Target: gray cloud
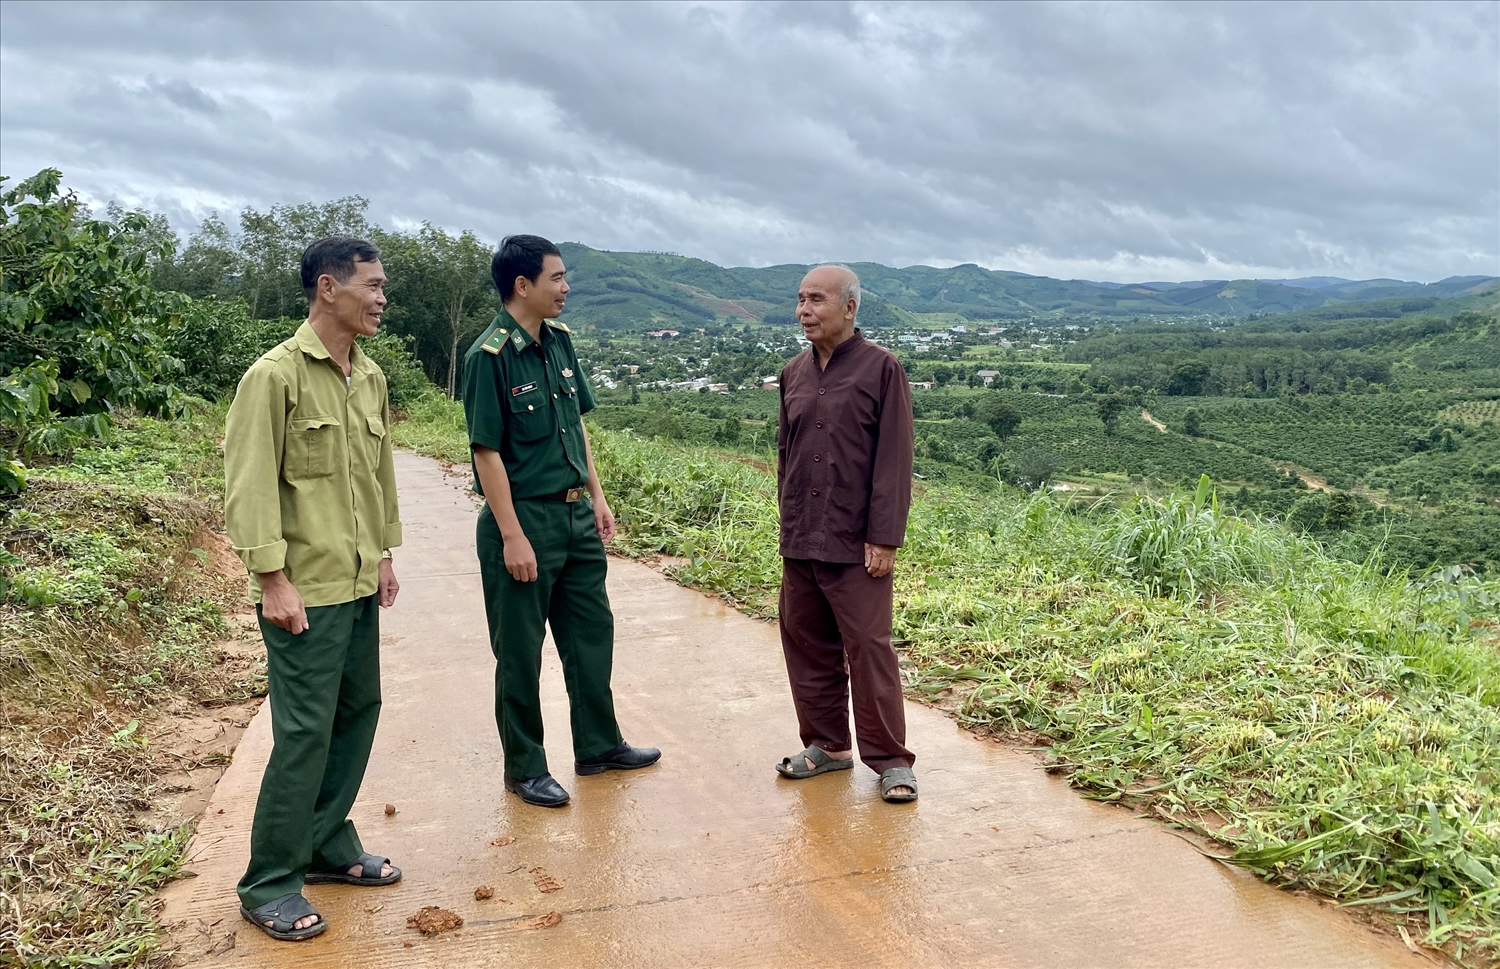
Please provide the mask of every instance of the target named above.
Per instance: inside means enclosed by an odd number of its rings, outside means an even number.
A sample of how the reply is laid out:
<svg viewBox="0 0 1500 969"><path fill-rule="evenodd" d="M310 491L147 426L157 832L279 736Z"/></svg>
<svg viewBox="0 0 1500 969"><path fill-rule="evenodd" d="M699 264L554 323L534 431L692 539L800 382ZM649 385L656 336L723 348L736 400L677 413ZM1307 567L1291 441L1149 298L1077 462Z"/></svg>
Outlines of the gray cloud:
<svg viewBox="0 0 1500 969"><path fill-rule="evenodd" d="M1323 274L1433 279L1454 273L1500 273L1500 7L1493 3L1393 5L512 4L34 4L0 3L0 170L17 177L53 164L85 195L163 210L186 230L209 212L364 194L378 222L472 228L488 238L526 230L606 248L672 250L732 265L827 260L982 265L1069 277L1134 278Z"/></svg>

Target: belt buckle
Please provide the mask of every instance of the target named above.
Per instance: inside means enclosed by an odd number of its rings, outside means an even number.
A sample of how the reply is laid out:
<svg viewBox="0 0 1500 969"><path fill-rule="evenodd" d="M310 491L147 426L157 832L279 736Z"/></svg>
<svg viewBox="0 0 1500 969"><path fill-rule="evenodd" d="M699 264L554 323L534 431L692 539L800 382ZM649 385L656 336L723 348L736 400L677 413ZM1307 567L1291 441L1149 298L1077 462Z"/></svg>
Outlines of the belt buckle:
<svg viewBox="0 0 1500 969"><path fill-rule="evenodd" d="M571 503L579 500L586 494L586 489L582 487L575 487L567 490L565 497L565 501Z"/></svg>

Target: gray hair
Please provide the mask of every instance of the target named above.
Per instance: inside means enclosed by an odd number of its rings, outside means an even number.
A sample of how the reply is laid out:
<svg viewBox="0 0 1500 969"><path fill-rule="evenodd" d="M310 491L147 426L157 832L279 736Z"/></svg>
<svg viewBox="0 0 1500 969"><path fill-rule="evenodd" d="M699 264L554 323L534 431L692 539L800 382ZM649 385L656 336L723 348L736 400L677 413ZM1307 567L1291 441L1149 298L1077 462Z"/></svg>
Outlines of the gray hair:
<svg viewBox="0 0 1500 969"><path fill-rule="evenodd" d="M840 270L846 274L840 289L839 300L841 306L850 299L854 299L856 318L862 299L862 292L858 276L849 266L841 264L820 264L813 269L830 268Z"/></svg>

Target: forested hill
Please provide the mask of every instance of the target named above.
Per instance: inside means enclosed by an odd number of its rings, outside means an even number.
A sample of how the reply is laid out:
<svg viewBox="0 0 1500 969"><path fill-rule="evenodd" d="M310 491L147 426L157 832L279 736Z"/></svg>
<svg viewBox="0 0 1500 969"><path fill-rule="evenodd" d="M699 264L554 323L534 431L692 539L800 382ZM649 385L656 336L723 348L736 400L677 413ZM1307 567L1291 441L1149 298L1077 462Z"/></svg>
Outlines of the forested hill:
<svg viewBox="0 0 1500 969"><path fill-rule="evenodd" d="M970 320L1018 319L1057 316L1182 319L1196 316L1222 318L1318 309L1334 310L1358 303L1358 316L1395 316L1429 308L1438 300L1500 291L1500 278L1489 276L1452 277L1429 285L1388 279L1353 281L1331 277L1273 280L1121 283L1066 280L986 269L970 264L944 269L922 266L893 268L873 263L853 263L869 296L860 316L869 325L913 324L918 314L954 314ZM724 268L702 260L668 253L600 251L575 242L562 246L573 286L568 318L606 328L701 325L723 316L792 323L793 294L808 265L792 264L760 268ZM1389 305L1371 307L1371 300Z"/></svg>

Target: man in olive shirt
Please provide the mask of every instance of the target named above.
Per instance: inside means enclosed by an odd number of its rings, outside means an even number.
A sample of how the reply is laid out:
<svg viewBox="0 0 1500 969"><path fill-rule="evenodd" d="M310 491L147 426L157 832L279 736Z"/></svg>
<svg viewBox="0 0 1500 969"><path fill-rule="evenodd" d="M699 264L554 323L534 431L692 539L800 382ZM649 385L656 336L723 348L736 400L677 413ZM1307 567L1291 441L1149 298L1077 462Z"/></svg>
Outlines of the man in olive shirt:
<svg viewBox="0 0 1500 969"><path fill-rule="evenodd" d="M492 261L492 276L504 306L492 325L477 339L465 357L464 400L477 491L485 497L476 534L492 650L496 658L495 714L504 752L504 786L530 804L560 808L570 797L547 770L539 692L541 653L546 623L550 623L569 695L575 770L579 775L649 766L660 758L659 750L625 744L616 721L611 690L613 619L605 588L607 557L602 543L613 538L615 523L597 476L582 418L595 404L574 352L568 327L557 321L569 290L559 249L541 237L519 234L505 238Z"/></svg>
<svg viewBox="0 0 1500 969"><path fill-rule="evenodd" d="M366 854L348 814L361 784L380 712L378 606L391 606L398 592L389 549L402 543L384 374L354 343L356 336L375 334L385 306L384 275L376 247L359 239L332 238L315 242L304 251L300 276L310 302L308 319L293 337L264 354L244 375L228 415L225 438L226 520L233 546L251 574L251 590L266 648L274 746L262 780L252 831L250 864L238 887L243 917L281 941L311 938L328 925L300 893L304 883L335 882L372 886L392 884L402 876L386 859Z"/></svg>

